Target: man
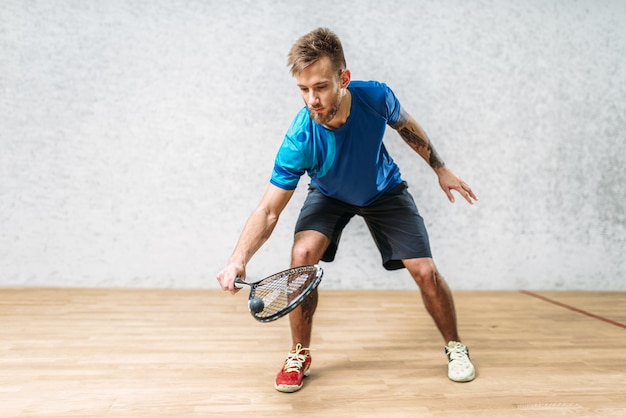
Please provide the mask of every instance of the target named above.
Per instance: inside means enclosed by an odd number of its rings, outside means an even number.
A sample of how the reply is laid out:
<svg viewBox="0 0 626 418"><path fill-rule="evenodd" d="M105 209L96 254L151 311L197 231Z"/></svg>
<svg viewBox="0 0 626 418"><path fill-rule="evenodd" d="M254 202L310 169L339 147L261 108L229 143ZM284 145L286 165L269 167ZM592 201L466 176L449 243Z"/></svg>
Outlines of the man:
<svg viewBox="0 0 626 418"><path fill-rule="evenodd" d="M389 270L406 268L420 288L424 304L446 342L445 351L448 357L448 377L455 381L466 382L474 379L475 372L466 347L461 341L457 329L455 308L450 290L434 264L424 223L395 163L388 153L382 141L387 124L395 129L409 146L427 162L437 175L441 188L453 203L452 189L458 192L471 204L477 199L470 187L446 167L422 128L401 106L394 94L384 83L352 81L339 38L328 29L320 28L298 39L289 53L288 62L306 106L297 114L277 154L270 183L258 206L249 217L228 264L216 277L223 289L235 294L234 277L245 277L245 265L270 236L281 214L291 197L301 176L306 172L311 179L308 195L296 224L291 263L292 267L333 260L343 229L355 214L363 217L382 256L384 267ZM275 388L285 393L299 390L310 371L311 357L309 350L313 317L319 296L315 291L306 301L289 315L292 338L292 349L275 380Z"/></svg>

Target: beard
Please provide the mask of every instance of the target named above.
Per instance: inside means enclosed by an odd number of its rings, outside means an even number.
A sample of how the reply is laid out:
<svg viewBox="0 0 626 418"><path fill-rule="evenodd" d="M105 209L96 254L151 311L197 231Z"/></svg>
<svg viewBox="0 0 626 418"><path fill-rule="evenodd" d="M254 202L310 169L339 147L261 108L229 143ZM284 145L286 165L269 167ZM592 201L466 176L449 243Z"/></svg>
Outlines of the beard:
<svg viewBox="0 0 626 418"><path fill-rule="evenodd" d="M325 107L329 108L326 112L320 113L315 111L314 108L309 108L309 112L312 119L319 124L324 125L328 123L335 117L339 110L342 98L341 91L338 91L332 103Z"/></svg>

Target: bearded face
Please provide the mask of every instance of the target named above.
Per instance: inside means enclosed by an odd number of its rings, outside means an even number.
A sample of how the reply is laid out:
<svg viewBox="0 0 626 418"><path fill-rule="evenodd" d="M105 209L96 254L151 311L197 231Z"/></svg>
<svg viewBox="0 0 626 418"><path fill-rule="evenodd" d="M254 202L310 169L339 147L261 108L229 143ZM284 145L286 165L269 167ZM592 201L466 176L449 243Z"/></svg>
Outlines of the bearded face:
<svg viewBox="0 0 626 418"><path fill-rule="evenodd" d="M312 119L318 123L328 127L341 109L342 101L345 96L347 90L346 88L349 82L349 70L337 71L327 57L323 57L307 67L299 74L296 77L301 96L305 103Z"/></svg>
<svg viewBox="0 0 626 418"><path fill-rule="evenodd" d="M336 115L340 107L341 102L342 98L341 90L338 88L334 95L334 96L329 97L329 103L320 103L316 106L309 106L306 102L311 118L319 124L324 125L330 122Z"/></svg>

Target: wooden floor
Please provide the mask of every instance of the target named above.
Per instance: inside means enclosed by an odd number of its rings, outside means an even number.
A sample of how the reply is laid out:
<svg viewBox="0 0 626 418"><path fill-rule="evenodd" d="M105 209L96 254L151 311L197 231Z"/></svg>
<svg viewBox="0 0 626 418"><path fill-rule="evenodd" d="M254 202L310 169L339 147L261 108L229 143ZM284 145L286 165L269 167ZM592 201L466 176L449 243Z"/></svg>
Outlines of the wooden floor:
<svg viewBox="0 0 626 418"><path fill-rule="evenodd" d="M626 293L528 292L455 292L462 337L469 346L479 375L473 383L460 384L447 380L443 342L422 305L418 291L322 291L315 321L312 373L299 393L285 394L273 390L273 380L290 346L287 319L268 324L257 323L246 311L246 294L231 295L215 290L0 289L0 417L194 417L198 416L267 417L470 417L566 416L595 417L626 416Z"/></svg>

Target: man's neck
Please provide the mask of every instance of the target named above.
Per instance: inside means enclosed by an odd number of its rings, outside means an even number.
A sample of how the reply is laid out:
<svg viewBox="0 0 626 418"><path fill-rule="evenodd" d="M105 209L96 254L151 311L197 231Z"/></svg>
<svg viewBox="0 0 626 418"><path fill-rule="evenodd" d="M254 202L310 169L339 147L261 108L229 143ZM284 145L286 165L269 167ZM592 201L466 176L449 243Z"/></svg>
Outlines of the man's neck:
<svg viewBox="0 0 626 418"><path fill-rule="evenodd" d="M322 125L329 129L338 129L342 127L347 121L350 115L351 107L351 95L350 91L346 88L346 93L341 102L339 110L333 119L326 124Z"/></svg>

